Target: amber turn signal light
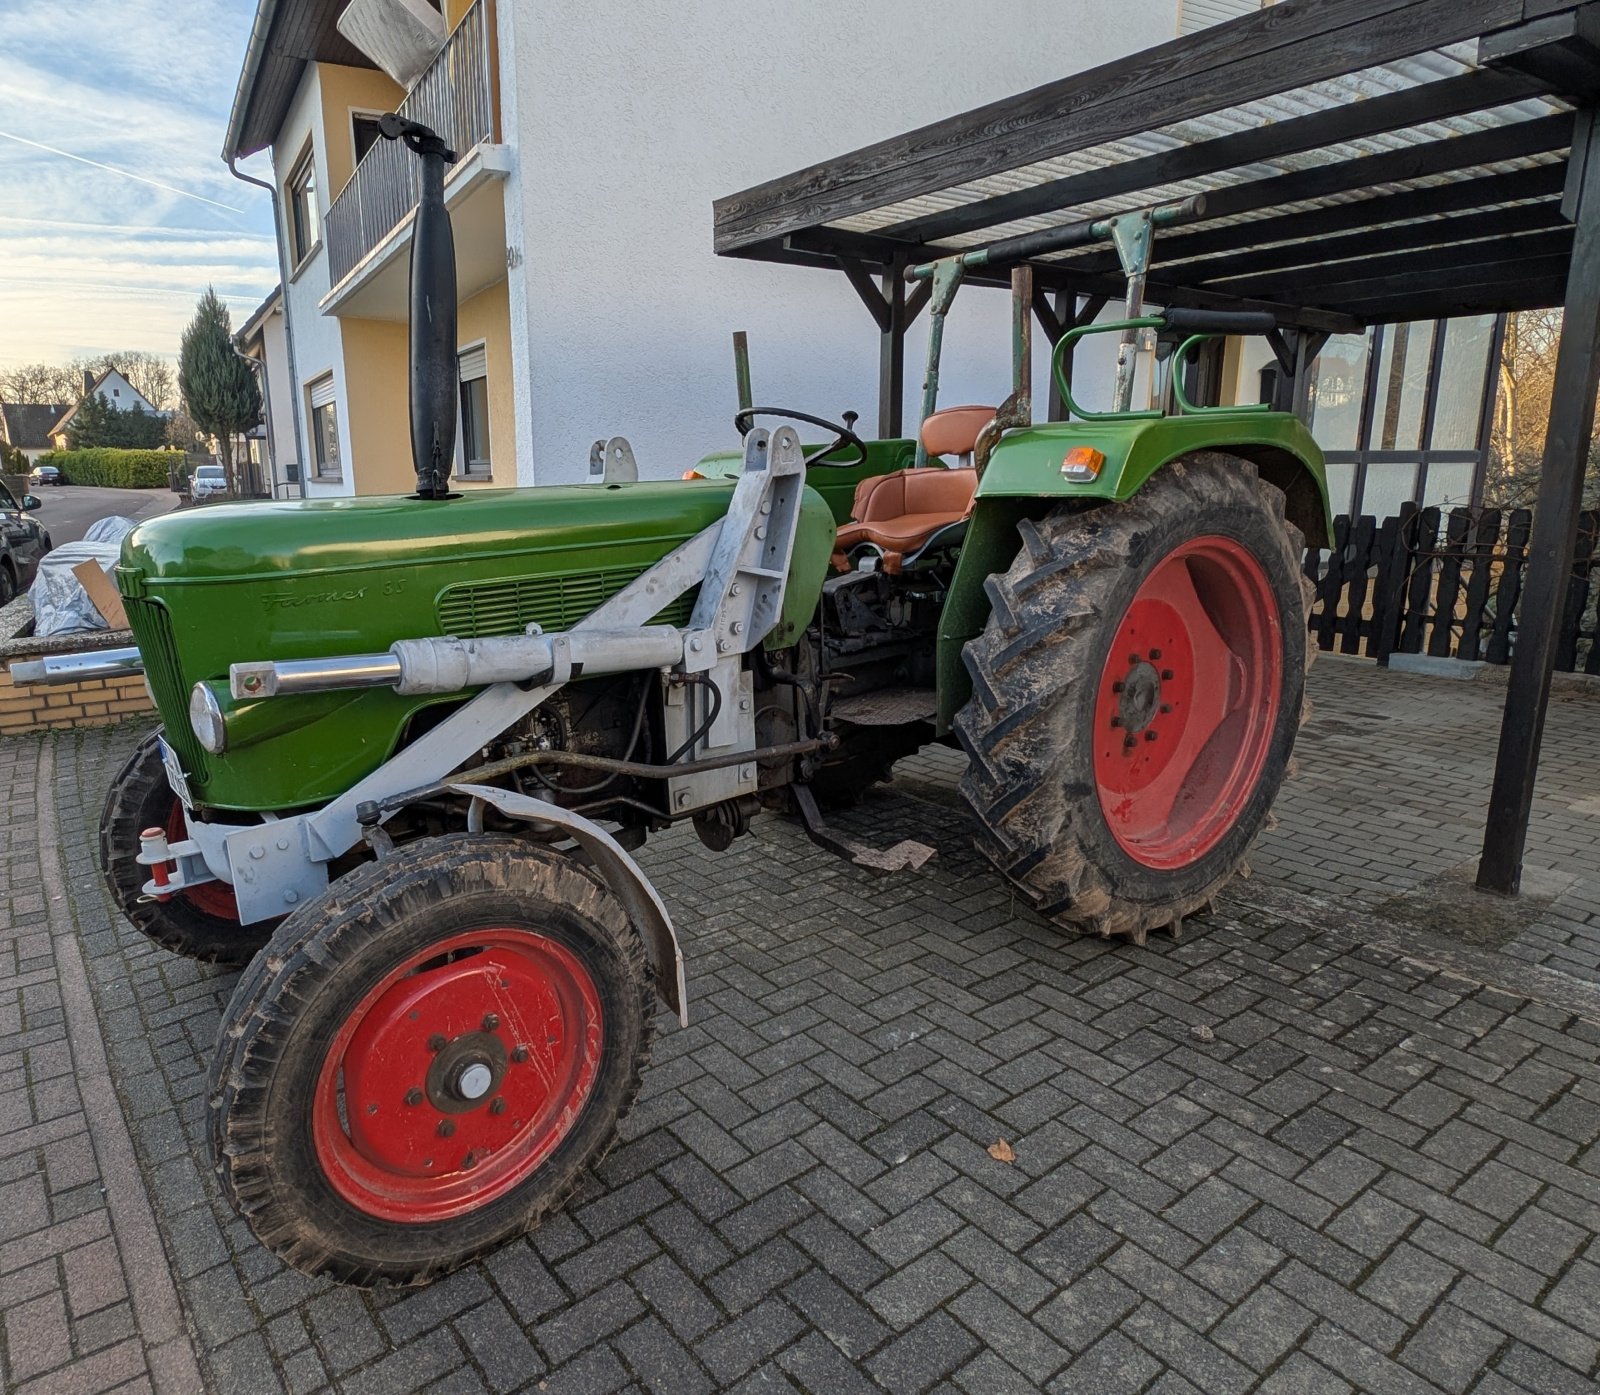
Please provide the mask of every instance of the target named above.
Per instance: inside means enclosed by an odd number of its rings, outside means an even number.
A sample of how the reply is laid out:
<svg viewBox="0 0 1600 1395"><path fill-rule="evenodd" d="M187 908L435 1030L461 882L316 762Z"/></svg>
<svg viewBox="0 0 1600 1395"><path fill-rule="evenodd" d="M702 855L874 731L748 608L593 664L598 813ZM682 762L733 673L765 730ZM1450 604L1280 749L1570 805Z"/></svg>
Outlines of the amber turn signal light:
<svg viewBox="0 0 1600 1395"><path fill-rule="evenodd" d="M1061 468L1061 473L1067 480L1075 482L1091 482L1097 478L1105 462L1105 455L1094 447L1078 446L1069 450L1064 457Z"/></svg>

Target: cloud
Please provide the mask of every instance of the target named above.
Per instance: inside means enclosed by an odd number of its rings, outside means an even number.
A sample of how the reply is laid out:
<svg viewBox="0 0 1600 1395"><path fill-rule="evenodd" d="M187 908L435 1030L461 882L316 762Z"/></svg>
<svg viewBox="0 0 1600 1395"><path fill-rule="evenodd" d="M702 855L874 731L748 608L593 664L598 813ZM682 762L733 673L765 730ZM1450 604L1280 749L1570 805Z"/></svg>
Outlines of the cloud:
<svg viewBox="0 0 1600 1395"><path fill-rule="evenodd" d="M7 194L0 217L0 364L128 348L172 355L198 296L212 284L240 316L257 303L278 279L269 199L262 191L233 179L218 155L254 8L247 0L59 0L49 5L0 5L0 134L0 186Z"/></svg>

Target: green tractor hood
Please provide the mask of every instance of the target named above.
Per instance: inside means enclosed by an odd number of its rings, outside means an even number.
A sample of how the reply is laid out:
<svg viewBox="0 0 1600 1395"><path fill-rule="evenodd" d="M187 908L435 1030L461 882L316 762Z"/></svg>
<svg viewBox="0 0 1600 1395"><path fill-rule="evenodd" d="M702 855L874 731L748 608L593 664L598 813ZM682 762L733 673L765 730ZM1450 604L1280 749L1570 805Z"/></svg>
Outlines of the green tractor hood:
<svg viewBox="0 0 1600 1395"><path fill-rule="evenodd" d="M198 804L225 809L280 812L326 802L391 756L421 708L455 699L403 697L386 688L320 693L235 702L226 693L229 664L257 659L294 660L383 651L402 637L513 635L534 622L549 631L570 627L674 548L725 515L735 481L712 480L471 492L450 500L380 497L225 505L182 511L140 524L125 540L117 578L168 738L179 754ZM807 491L782 617L768 644L792 643L813 613L834 535L833 518L821 498ZM229 745L221 756L204 752L189 729L188 694L197 681L212 684L225 713ZM693 592L662 613L663 621L687 622Z"/></svg>

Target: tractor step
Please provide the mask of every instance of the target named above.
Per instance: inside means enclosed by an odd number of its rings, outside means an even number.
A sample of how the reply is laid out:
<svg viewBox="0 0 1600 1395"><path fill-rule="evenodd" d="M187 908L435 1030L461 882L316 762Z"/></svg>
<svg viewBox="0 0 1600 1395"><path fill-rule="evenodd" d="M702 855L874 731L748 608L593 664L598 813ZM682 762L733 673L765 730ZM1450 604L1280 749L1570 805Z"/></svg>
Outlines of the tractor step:
<svg viewBox="0 0 1600 1395"><path fill-rule="evenodd" d="M878 849L831 828L824 819L809 788L803 785L794 785L791 789L802 822L809 838L819 846L871 871L883 875L901 871L916 870L936 855L934 848L914 840L904 840L886 849Z"/></svg>
<svg viewBox="0 0 1600 1395"><path fill-rule="evenodd" d="M932 688L892 687L837 699L830 707L830 715L837 720L861 726L895 726L934 718L938 709L937 690Z"/></svg>

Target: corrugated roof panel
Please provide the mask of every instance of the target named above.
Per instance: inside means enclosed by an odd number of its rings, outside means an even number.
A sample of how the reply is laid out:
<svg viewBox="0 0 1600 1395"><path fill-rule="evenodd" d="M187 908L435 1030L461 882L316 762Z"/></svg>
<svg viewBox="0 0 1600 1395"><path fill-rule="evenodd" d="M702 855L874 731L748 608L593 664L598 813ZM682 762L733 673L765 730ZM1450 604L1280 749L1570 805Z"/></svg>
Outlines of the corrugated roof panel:
<svg viewBox="0 0 1600 1395"><path fill-rule="evenodd" d="M986 199L1306 115L1465 74L1475 69L1473 45L1462 44L1310 85L1120 140L1006 171L836 221L828 225L856 232L873 232ZM1229 169L1219 173L1041 215L999 223L973 234L948 239L940 245L963 246L1177 197L1460 135L1568 109L1565 104L1551 98L1532 99Z"/></svg>
<svg viewBox="0 0 1600 1395"><path fill-rule="evenodd" d="M1180 0L1178 32L1181 36L1194 33L1204 28L1242 16L1264 7L1270 0Z"/></svg>

